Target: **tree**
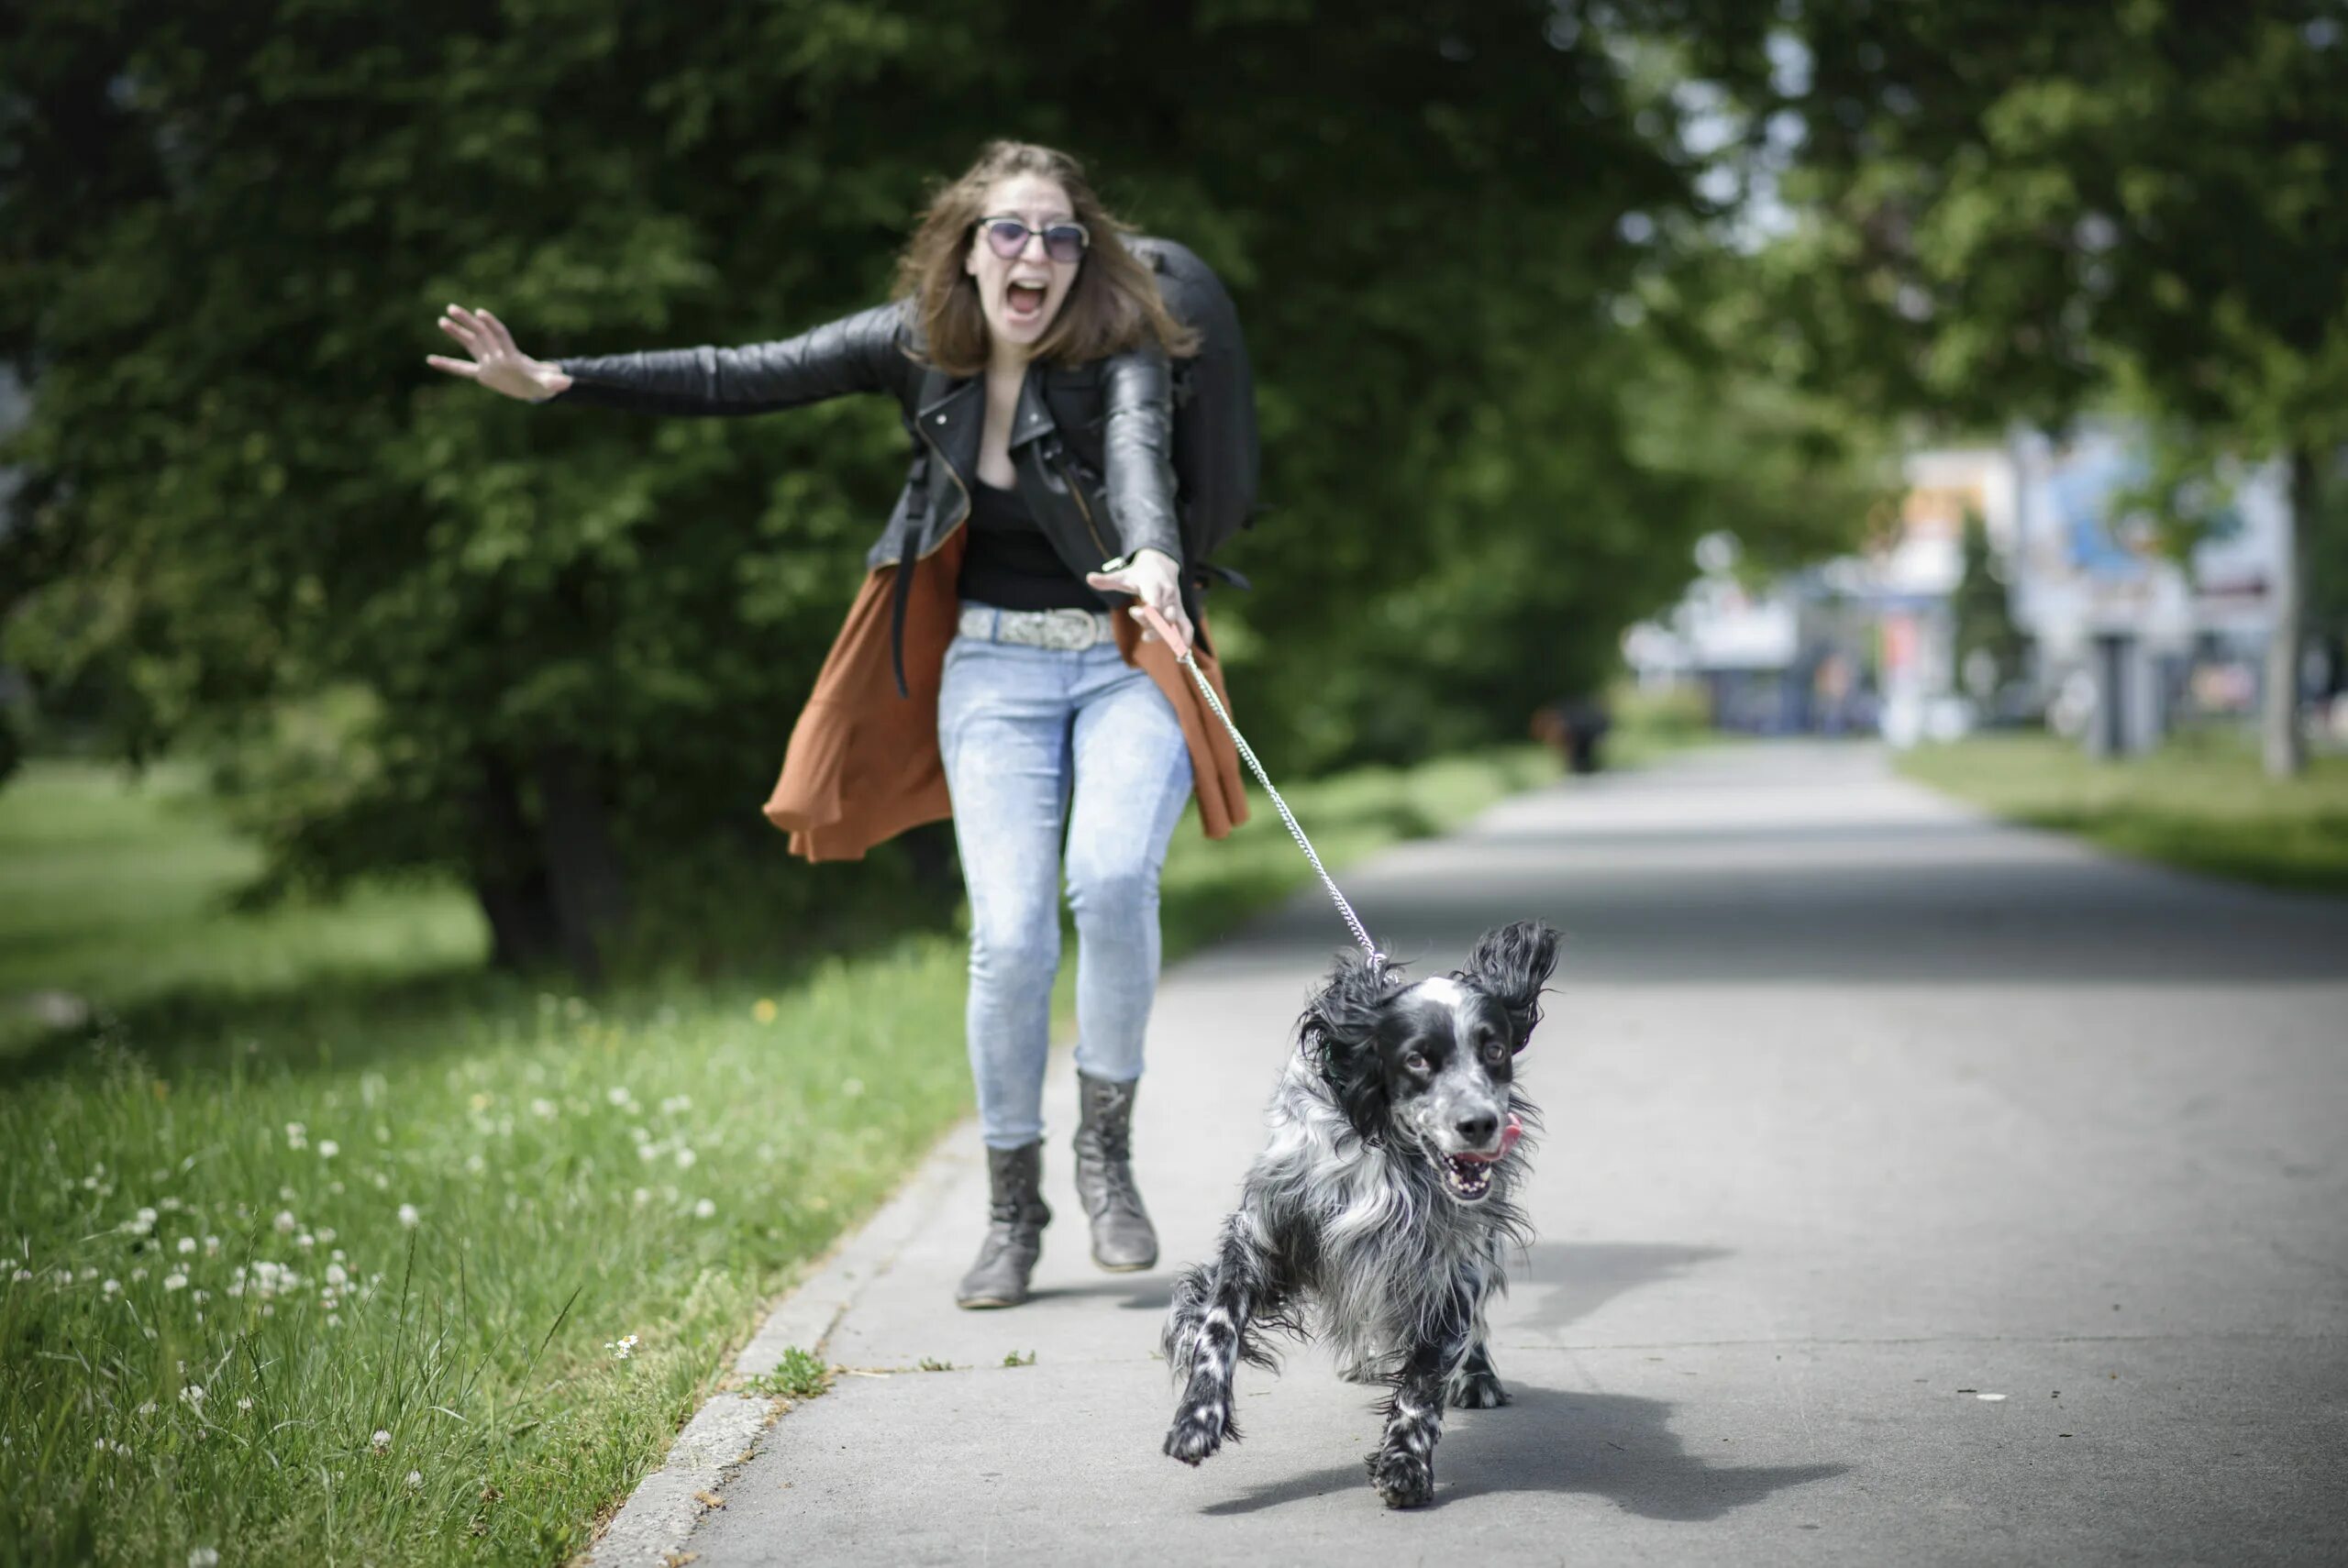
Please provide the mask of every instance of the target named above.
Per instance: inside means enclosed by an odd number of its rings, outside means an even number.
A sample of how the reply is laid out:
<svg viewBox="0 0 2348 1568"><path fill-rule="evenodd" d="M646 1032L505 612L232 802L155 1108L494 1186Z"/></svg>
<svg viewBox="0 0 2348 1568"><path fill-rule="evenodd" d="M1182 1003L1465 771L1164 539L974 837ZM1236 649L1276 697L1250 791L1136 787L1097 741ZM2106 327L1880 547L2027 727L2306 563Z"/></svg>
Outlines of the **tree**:
<svg viewBox="0 0 2348 1568"><path fill-rule="evenodd" d="M222 778L270 848L273 887L331 886L389 870L453 870L474 889L505 964L561 958L592 976L624 935L771 932L838 922L841 873L794 867L755 811L902 469L905 435L877 400L757 420L686 422L499 404L423 367L443 303L490 304L540 356L780 336L870 303L928 183L1002 133L1073 145L1102 173L1111 204L1201 249L1234 286L1260 371L1271 516L1231 554L1259 589L1217 601L1243 721L1276 767L1312 766L1520 731L1528 701L1602 668L1621 626L1676 590L1697 515L1724 494L1711 469L1631 450L1654 359L1611 312L1652 259L1618 225L1696 205L1667 94L1634 78L1621 46L1638 27L1750 32L1746 7L1685 1L1624 7L1606 32L1526 0L1366 8L1296 3L1095 6L1083 27L1036 28L1023 9L890 0L685 11L609 0L551 0L528 7L334 7L262 0L194 13L148 0L107 9L30 0L0 70L0 352L32 389L32 422L0 454L26 472L0 551L8 652L43 680L104 690L126 756L199 743L232 759ZM855 886L921 909L900 856Z"/></svg>
<svg viewBox="0 0 2348 1568"><path fill-rule="evenodd" d="M2348 35L2337 6L2320 0L2252 0L2228 6L2140 0L2111 7L2045 6L1998 1L1887 6L1871 0L1806 0L1783 11L1773 72L1726 53L1710 66L1744 84L1755 132L1775 121L1785 168L1778 194L1794 215L1799 298L1827 349L1822 370L1956 421L2062 420L2097 403L2142 414L2205 470L2230 456L2287 458L2298 530L2289 569L2276 589L2265 739L2270 771L2295 771L2302 756L2295 698L2306 575L2318 553L2316 474L2348 436Z"/></svg>
<svg viewBox="0 0 2348 1568"><path fill-rule="evenodd" d="M1994 553L1982 517L1968 508L1965 519L1961 547L1961 577L1950 598L1954 624L1953 652L1959 672L1967 672L1975 654L1984 655L1994 673L1993 685L2011 679L2019 673L2025 640L2012 615L2008 583Z"/></svg>

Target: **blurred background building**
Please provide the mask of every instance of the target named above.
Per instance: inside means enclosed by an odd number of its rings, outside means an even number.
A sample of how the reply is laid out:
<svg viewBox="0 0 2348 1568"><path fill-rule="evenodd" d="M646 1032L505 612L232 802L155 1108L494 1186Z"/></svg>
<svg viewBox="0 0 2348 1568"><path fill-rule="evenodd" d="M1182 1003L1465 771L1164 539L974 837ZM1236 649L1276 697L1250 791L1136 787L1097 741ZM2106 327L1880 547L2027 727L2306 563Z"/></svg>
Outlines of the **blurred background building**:
<svg viewBox="0 0 2348 1568"><path fill-rule="evenodd" d="M2025 428L2001 445L1914 451L1902 463L1905 489L1865 548L1795 572L1759 577L1744 569L1734 539L1712 535L1697 550L1698 575L1671 612L1632 627L1623 641L1625 658L1642 687L1700 686L1719 728L1749 734L1877 734L1897 745L1953 737L1976 728L2043 723L2100 754L2146 750L2176 725L2249 719L2256 712L2289 512L2282 464L2245 465L2205 507L2190 544L2175 548L2141 502L2153 472L2142 432L2121 424L2086 425L2062 441ZM2311 670L2309 682L2321 690L2331 672Z"/></svg>

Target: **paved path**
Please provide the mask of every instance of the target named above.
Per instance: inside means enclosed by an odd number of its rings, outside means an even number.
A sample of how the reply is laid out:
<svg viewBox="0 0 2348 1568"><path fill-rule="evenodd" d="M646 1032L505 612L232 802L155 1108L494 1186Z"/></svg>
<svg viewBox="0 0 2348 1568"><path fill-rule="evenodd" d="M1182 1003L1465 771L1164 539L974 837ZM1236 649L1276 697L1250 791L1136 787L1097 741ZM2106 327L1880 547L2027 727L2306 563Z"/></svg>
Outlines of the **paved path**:
<svg viewBox="0 0 2348 1568"><path fill-rule="evenodd" d="M1033 1305L1012 1313L960 1313L948 1299L982 1225L975 1137L959 1134L836 1266L785 1308L767 1338L823 1339L828 1359L868 1371L776 1423L689 1540L703 1568L793 1563L2239 1562L2348 1561L2348 904L2262 894L2101 858L2063 840L1997 827L1891 778L1871 750L1754 747L1517 799L1456 837L1400 849L1346 878L1372 929L1422 973L1450 966L1486 925L1541 914L1571 938L1525 1077L1551 1124L1529 1197L1542 1235L1494 1327L1513 1408L1455 1415L1439 1453L1437 1505L1408 1516L1379 1507L1358 1462L1377 1432L1368 1391L1336 1382L1317 1353L1292 1355L1283 1377L1242 1373L1244 1442L1193 1473L1158 1455L1171 1397L1155 1342L1168 1277L1092 1273L1069 1182L1069 1070L1056 1066L1047 1192L1058 1209ZM1258 1115L1300 1003L1344 931L1312 897L1167 977L1136 1134L1141 1175L1173 1264L1200 1256L1259 1138Z"/></svg>

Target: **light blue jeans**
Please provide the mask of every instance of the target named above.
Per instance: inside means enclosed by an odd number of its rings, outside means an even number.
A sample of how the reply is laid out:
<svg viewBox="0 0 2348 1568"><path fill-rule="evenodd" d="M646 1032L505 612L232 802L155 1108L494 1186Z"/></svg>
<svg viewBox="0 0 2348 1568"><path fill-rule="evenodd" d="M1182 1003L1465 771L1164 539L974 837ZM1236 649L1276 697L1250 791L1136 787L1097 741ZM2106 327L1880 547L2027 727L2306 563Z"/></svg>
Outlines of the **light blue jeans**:
<svg viewBox="0 0 2348 1568"><path fill-rule="evenodd" d="M1159 875L1166 850L1193 787L1187 745L1171 703L1147 673L1126 666L1113 643L1071 652L958 636L947 650L939 701L939 735L972 919L967 1036L985 1143L1013 1149L1042 1137L1041 1097L1049 1042L1051 996L1060 957L1059 877L1064 856L1068 898L1078 933L1076 1066L1090 1076L1123 1083L1137 1079L1160 963Z"/></svg>

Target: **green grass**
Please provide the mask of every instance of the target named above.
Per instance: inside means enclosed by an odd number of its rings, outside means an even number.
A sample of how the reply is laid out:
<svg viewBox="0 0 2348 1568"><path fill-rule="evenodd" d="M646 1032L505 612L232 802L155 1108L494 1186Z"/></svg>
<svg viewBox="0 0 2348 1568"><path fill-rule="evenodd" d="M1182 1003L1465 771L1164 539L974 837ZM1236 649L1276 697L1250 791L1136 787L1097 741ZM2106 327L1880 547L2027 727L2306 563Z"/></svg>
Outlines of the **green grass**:
<svg viewBox="0 0 2348 1568"><path fill-rule="evenodd" d="M0 790L0 1049L27 1032L28 1020L6 1014L6 999L41 988L100 997L116 1009L197 988L224 999L257 997L346 979L382 982L476 966L486 951L486 932L469 896L452 886L371 889L327 911L294 906L262 913L230 914L222 908L225 893L258 872L259 852L219 830L194 767L166 764L136 783L95 763L35 763Z"/></svg>
<svg viewBox="0 0 2348 1568"><path fill-rule="evenodd" d="M2097 762L2075 745L2043 734L1981 736L1902 754L1898 766L1909 776L2019 822L2074 833L2121 854L2206 873L2301 890L2348 893L2348 756L2320 756L2296 780L2268 779L2248 738L2229 734L2182 736L2154 755L2124 761Z"/></svg>
<svg viewBox="0 0 2348 1568"><path fill-rule="evenodd" d="M1601 745L1601 762L1606 768L1628 770L1649 766L1677 753L1699 746L1736 744L1744 738L1711 728L1710 701L1700 689L1686 686L1645 690L1629 679L1615 681L1606 696L1613 724Z"/></svg>
<svg viewBox="0 0 2348 1568"><path fill-rule="evenodd" d="M967 1110L961 944L937 933L767 976L630 984L592 999L481 972L478 917L455 889L375 889L345 907L230 915L222 902L254 867L182 774L135 790L89 767L38 764L0 796L0 994L70 988L97 1003L101 1025L90 1038L26 1040L0 1066L0 1559L172 1565L208 1547L225 1562L559 1563L659 1457L770 1300ZM1555 776L1546 756L1527 747L1299 786L1290 799L1332 864L1454 823L1503 795ZM1224 933L1311 877L1273 812L1262 801L1255 822L1220 845L1182 826L1164 878L1168 955Z"/></svg>

